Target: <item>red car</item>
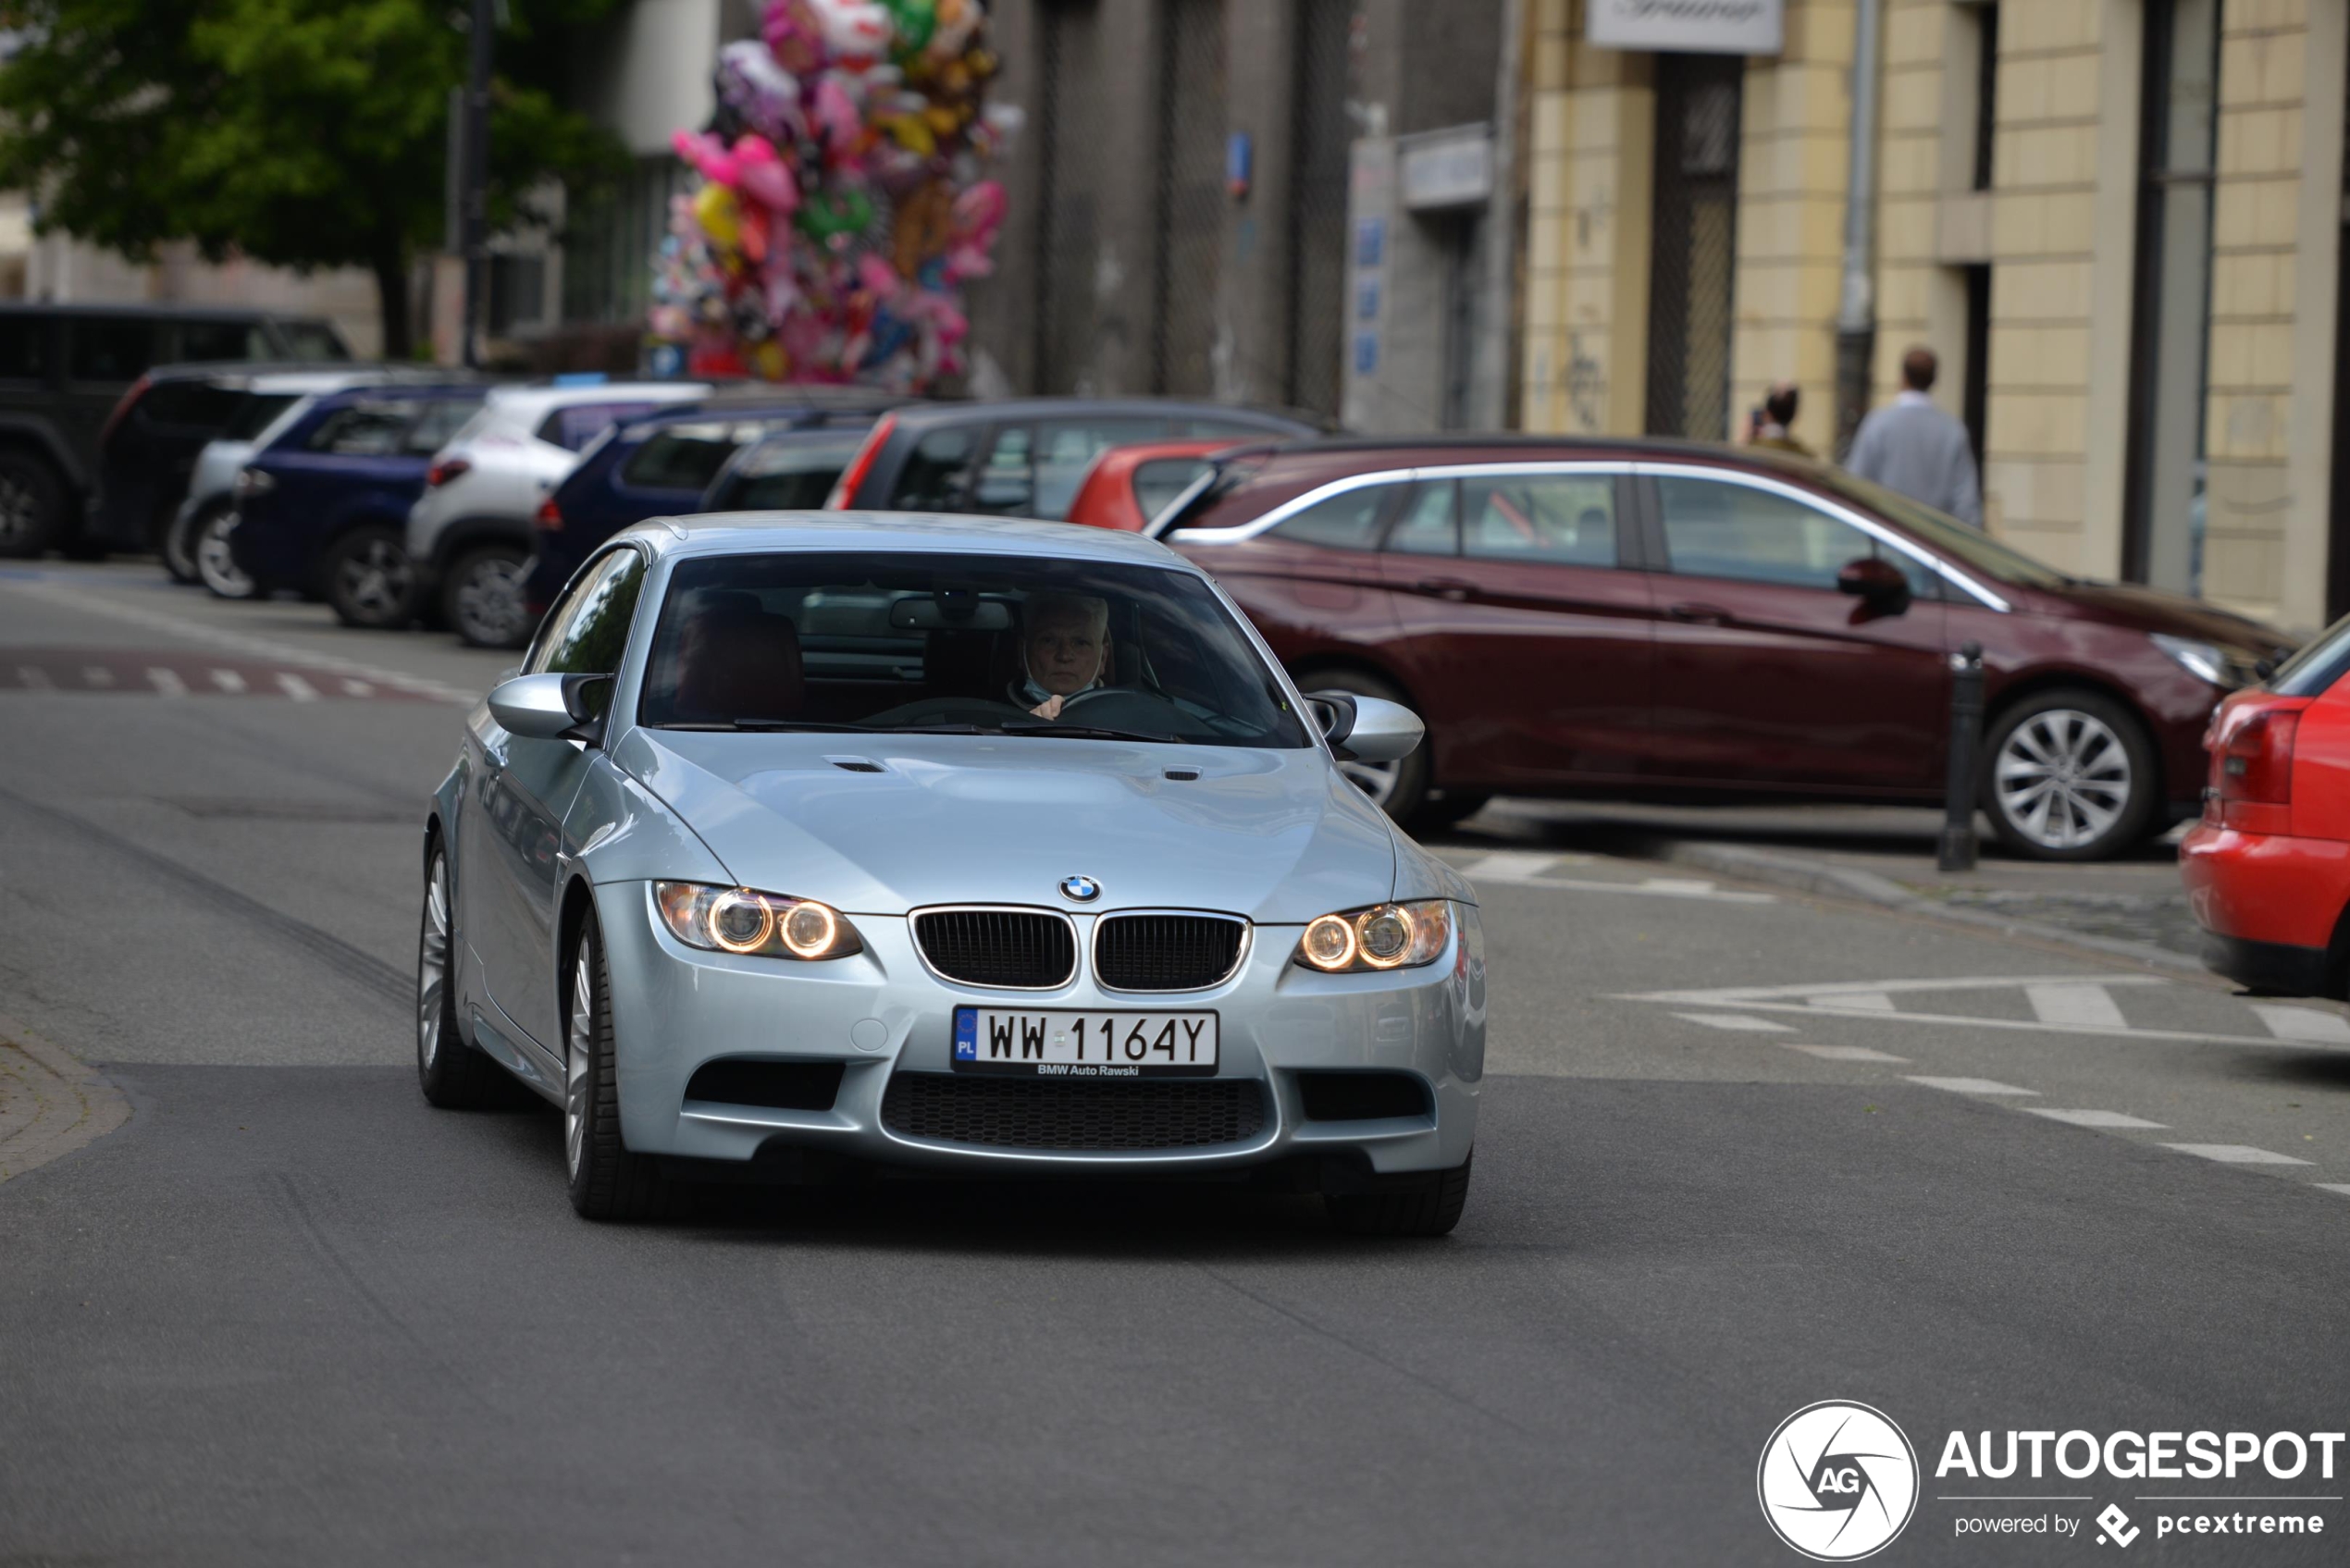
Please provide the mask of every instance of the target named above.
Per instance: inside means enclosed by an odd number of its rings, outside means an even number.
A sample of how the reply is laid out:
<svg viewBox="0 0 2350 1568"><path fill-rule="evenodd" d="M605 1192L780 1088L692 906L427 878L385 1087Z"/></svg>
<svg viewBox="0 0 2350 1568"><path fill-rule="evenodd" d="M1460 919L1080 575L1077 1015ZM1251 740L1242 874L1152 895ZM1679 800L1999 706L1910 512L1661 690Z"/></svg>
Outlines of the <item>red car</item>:
<svg viewBox="0 0 2350 1568"><path fill-rule="evenodd" d="M1234 445L1231 437L1148 442L1108 448L1099 453L1080 480L1065 520L1071 524L1138 533L1210 468L1205 458Z"/></svg>
<svg viewBox="0 0 2350 1568"><path fill-rule="evenodd" d="M1405 821L1456 820L1494 793L1718 800L1758 798L1937 803L1943 795L1951 658L1968 641L1982 645L1987 697L1983 804L2006 842L2035 858L2089 859L2120 852L2195 812L2203 771L2201 735L2216 701L2291 648L2276 629L2176 595L2072 578L1943 515L1834 469L1773 452L1674 442L1477 438L1412 442L1341 440L1226 451L1213 479L1156 527L1163 537L1216 574L1304 683L1402 699L1424 716L1430 742L1400 765L1359 772L1358 781Z"/></svg>
<svg viewBox="0 0 2350 1568"><path fill-rule="evenodd" d="M2344 997L2350 960L2350 620L2344 620L2312 643L2260 686L2239 692L2223 702L2209 729L2209 780L2201 818L2182 845L2181 866L2194 911L2205 933L2206 963L2257 992Z"/></svg>

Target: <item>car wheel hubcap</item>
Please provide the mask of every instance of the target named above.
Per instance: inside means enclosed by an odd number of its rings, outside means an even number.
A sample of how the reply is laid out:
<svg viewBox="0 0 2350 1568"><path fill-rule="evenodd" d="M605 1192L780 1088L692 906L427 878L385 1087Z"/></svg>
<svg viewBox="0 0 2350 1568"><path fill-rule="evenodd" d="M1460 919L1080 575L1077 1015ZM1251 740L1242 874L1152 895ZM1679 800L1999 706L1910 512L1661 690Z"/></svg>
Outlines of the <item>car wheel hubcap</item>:
<svg viewBox="0 0 2350 1568"><path fill-rule="evenodd" d="M38 525L38 506L31 491L9 475L0 475L0 539L14 541L30 537Z"/></svg>
<svg viewBox="0 0 2350 1568"><path fill-rule="evenodd" d="M411 572L403 551L385 540L374 540L342 562L341 576L345 600L354 609L370 615L384 616L395 611L407 597Z"/></svg>
<svg viewBox="0 0 2350 1568"><path fill-rule="evenodd" d="M566 1162L568 1173L575 1179L583 1163L585 1130L588 1124L592 1037L592 1005L590 974L586 945L583 942L575 969L569 1021L564 1110Z"/></svg>
<svg viewBox="0 0 2350 1568"><path fill-rule="evenodd" d="M520 597L525 570L524 563L507 561L484 562L470 569L458 586L456 597L457 618L461 627L478 641L492 643L506 641L513 636L521 617Z"/></svg>
<svg viewBox="0 0 2350 1568"><path fill-rule="evenodd" d="M447 982L450 926L445 858L436 856L427 887L423 920L423 937L420 946L418 986L418 1047L421 1064L427 1068L433 1067L440 1042L444 993Z"/></svg>
<svg viewBox="0 0 2350 1568"><path fill-rule="evenodd" d="M243 598L253 590L253 582L236 564L229 549L230 519L223 518L215 521L206 526L197 550L198 572L208 586L227 597Z"/></svg>
<svg viewBox="0 0 2350 1568"><path fill-rule="evenodd" d="M2049 849L2078 849L2105 836L2121 818L2131 803L2134 781L2128 750L2113 728L2095 715L2074 710L2054 710L2029 717L2010 734L1995 763L1994 784L1998 804L2006 821L2034 845Z"/></svg>

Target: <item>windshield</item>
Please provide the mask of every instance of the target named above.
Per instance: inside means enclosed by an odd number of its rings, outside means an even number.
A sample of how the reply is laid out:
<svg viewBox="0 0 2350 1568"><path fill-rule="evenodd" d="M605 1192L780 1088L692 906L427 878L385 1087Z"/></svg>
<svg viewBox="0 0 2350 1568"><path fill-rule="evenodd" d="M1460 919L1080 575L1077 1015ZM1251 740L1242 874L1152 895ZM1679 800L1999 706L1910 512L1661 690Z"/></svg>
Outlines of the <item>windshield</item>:
<svg viewBox="0 0 2350 1568"><path fill-rule="evenodd" d="M2268 689L2284 697L2320 697L2350 668L2350 616L2344 616L2302 647L2276 669L2266 683Z"/></svg>
<svg viewBox="0 0 2350 1568"><path fill-rule="evenodd" d="M637 717L645 725L694 729L921 731L1295 748L1310 745L1309 733L1239 625L1201 578L1169 568L1036 558L878 551L851 554L774 553L686 560L673 571L657 626Z"/></svg>
<svg viewBox="0 0 2350 1568"><path fill-rule="evenodd" d="M2035 588L2058 588L2070 585L2073 579L1945 513L1876 484L1822 463L1808 475L1829 488L1887 517L1917 537L1919 540L1971 571L2001 583Z"/></svg>

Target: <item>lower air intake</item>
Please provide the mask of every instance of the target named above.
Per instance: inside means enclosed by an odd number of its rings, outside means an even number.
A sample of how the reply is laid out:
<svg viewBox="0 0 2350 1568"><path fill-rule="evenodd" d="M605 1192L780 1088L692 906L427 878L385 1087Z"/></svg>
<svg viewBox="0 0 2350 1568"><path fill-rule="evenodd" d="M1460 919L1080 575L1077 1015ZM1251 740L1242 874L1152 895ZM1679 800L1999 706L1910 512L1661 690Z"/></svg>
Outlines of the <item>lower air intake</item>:
<svg viewBox="0 0 2350 1568"><path fill-rule="evenodd" d="M1203 1147L1250 1142L1263 1130L1263 1093L1255 1080L1119 1080L1092 1082L901 1072L892 1079L884 1095L882 1118L888 1130L909 1138L992 1147L1058 1151L1114 1151Z"/></svg>

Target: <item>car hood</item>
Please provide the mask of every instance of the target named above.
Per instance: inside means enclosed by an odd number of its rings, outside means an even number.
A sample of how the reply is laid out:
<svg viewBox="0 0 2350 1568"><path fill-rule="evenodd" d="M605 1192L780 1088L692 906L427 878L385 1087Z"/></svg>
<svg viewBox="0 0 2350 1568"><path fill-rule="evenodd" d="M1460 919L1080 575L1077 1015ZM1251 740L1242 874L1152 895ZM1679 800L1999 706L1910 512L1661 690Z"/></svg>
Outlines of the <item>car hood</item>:
<svg viewBox="0 0 2350 1568"><path fill-rule="evenodd" d="M2138 585L2083 581L2037 591L2047 599L2113 623L2149 633L2160 633L2235 647L2258 655L2273 655L2291 649L2296 639L2274 626L2189 597Z"/></svg>
<svg viewBox="0 0 2350 1568"><path fill-rule="evenodd" d="M852 914L894 914L938 903L1002 902L1069 908L1183 907L1235 911L1262 923L1302 923L1321 913L1378 902L1391 895L1397 851L1383 817L1317 749L1281 750L1011 737L702 733L636 728L614 749L613 761L675 809L741 885L822 899ZM1061 897L1058 883L1078 874L1101 883L1099 902L1079 907ZM1198 769L1197 779L1169 779L1168 770Z"/></svg>

